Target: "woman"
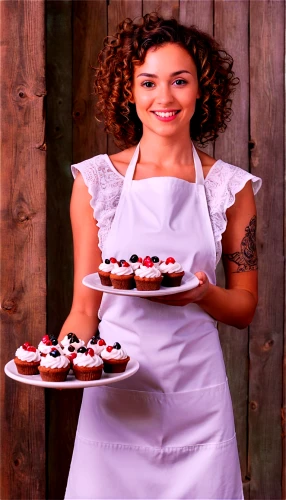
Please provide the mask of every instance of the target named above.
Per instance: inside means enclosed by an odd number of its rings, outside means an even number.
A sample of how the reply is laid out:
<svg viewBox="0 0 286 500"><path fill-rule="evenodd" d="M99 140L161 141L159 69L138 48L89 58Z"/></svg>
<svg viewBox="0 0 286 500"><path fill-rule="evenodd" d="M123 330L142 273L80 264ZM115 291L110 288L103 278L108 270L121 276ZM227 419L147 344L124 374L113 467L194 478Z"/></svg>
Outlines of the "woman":
<svg viewBox="0 0 286 500"><path fill-rule="evenodd" d="M129 355L140 362L140 369L133 377L114 385L86 390L84 394L66 494L67 499L123 498L166 499L242 499L243 495L231 401L217 329L217 320L243 329L252 321L257 302L257 259L255 243L256 217L254 196L262 181L247 172L214 158L195 148L192 141L202 144L215 139L225 128L231 112L231 95L237 82L232 69L232 59L206 34L152 14L135 23L128 19L121 23L115 37L108 37L100 55L95 84L99 107L107 130L124 149L119 154L97 156L72 167L75 179L71 203L71 216L74 239L74 297L71 311L63 327L60 338L72 331L86 341L98 330L109 345L121 341ZM82 285L83 276L96 272L101 261L112 256L128 259L134 253L141 255L172 255L182 264L185 271L193 271L199 279L199 286L189 291L151 300L140 298L101 294ZM226 290L215 285L215 269L222 253L226 277Z"/></svg>

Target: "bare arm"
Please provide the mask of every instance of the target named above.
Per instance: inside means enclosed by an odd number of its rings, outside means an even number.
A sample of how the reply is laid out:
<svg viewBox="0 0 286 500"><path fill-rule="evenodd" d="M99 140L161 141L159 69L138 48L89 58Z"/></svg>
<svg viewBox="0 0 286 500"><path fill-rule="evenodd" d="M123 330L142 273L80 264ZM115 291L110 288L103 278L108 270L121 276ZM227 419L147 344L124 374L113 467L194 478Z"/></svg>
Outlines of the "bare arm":
<svg viewBox="0 0 286 500"><path fill-rule="evenodd" d="M83 277L89 274L96 272L101 261L101 253L98 247L98 228L94 219L92 209L90 205L90 195L81 175L82 174L78 174L74 182L71 200L70 211L73 235L74 255L74 287L72 307L70 313L63 326L59 336L60 341L68 332L73 332L86 342L96 333L98 325L98 311L103 293L88 288L82 284Z"/></svg>
<svg viewBox="0 0 286 500"><path fill-rule="evenodd" d="M235 204L227 210L228 225L222 239L223 261L226 278L226 289L210 284L204 272L195 273L200 280L200 286L188 292L179 293L168 298L159 300L165 304L183 306L189 303L196 303L205 311L218 321L240 328L245 328L252 320L257 304L257 259L255 241L256 219L256 210L251 181L249 181L241 192L237 193Z"/></svg>

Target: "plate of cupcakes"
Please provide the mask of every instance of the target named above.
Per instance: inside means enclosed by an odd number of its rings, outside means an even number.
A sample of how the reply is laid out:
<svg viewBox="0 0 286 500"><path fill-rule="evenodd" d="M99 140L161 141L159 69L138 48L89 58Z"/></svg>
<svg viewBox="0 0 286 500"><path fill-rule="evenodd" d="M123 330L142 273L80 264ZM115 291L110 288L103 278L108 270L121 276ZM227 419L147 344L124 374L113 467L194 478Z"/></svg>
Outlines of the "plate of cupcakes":
<svg viewBox="0 0 286 500"><path fill-rule="evenodd" d="M69 333L59 342L54 336L44 335L37 347L25 342L15 351L15 357L6 364L4 370L7 376L17 381L25 384L48 388L68 389L85 388L109 384L123 380L135 374L139 368L138 360L131 359L119 342L109 345L100 337L94 336L86 343L73 333Z"/></svg>
<svg viewBox="0 0 286 500"><path fill-rule="evenodd" d="M180 263L176 261L174 257L168 257L163 261L157 256L147 256L143 258L135 254L133 254L128 261L121 259L119 260L113 257L104 260L99 266L98 272L85 276L82 282L87 287L107 293L119 295L143 297L157 297L161 295L170 295L193 289L199 285L199 280L193 273L184 271Z"/></svg>

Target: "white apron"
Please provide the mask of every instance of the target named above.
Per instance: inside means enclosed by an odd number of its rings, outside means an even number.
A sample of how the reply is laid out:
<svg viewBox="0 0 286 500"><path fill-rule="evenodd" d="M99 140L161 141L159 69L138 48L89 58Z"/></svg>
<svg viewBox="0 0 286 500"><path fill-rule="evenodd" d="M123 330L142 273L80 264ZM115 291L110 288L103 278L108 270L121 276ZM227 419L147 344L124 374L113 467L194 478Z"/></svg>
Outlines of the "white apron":
<svg viewBox="0 0 286 500"><path fill-rule="evenodd" d="M140 361L140 368L134 376L114 385L87 389L84 393L65 499L74 499L243 499L242 487L231 400L219 338L215 320L195 304L179 307L163 305L140 298L104 294L99 314L101 321L99 328L101 337L109 344L119 341L129 355ZM207 206L202 167L199 157L193 147L196 181L192 183L173 177L155 177L142 180L133 180L134 173L139 153L138 145L126 173L121 196L110 231L103 249L103 259L112 257L129 260L131 254L157 256L164 259L171 255L189 272L205 271L211 282L215 284L215 244Z"/></svg>

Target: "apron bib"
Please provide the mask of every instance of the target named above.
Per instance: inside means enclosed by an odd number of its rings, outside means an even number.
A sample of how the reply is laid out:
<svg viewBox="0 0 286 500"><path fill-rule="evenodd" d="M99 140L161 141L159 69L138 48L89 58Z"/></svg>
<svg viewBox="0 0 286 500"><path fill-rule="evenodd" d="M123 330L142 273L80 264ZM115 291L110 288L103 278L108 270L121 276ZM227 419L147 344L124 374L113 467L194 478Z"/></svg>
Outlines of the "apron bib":
<svg viewBox="0 0 286 500"><path fill-rule="evenodd" d="M194 303L180 308L151 302L142 298L104 294L99 313L101 321L99 328L101 337L109 344L119 341L130 356L138 360L141 366L135 375L117 385L85 389L65 499L243 499L242 488L231 401L222 353L215 320ZM207 206L202 166L196 151L193 146L196 182L192 183L173 177L156 177L135 181L133 177L139 153L138 145L126 173L120 199L110 231L103 249L103 259L112 257L129 260L131 254L158 256L163 260L172 255L187 272L205 271L211 283L215 283L215 244Z"/></svg>

